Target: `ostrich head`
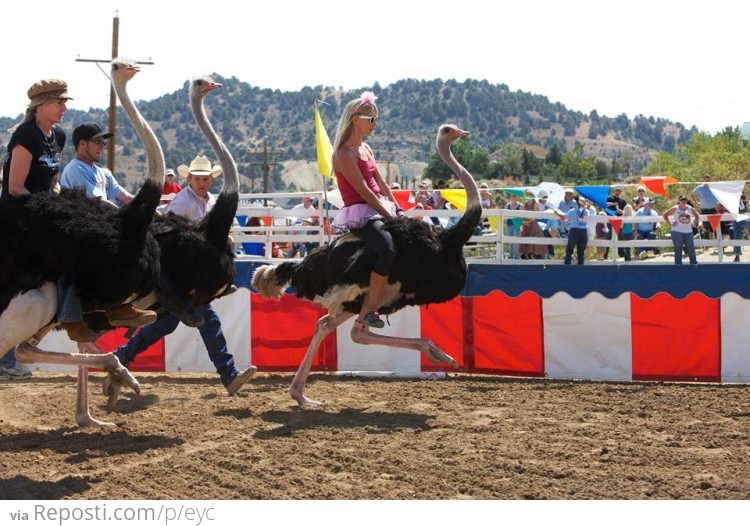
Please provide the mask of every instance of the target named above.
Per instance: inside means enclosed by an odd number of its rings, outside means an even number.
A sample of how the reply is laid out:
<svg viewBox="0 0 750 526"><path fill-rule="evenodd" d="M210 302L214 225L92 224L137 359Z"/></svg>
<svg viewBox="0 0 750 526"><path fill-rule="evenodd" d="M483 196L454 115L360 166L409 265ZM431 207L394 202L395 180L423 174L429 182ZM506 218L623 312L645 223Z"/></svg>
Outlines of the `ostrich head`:
<svg viewBox="0 0 750 526"><path fill-rule="evenodd" d="M221 88L222 84L216 82L209 76L204 75L194 76L191 80L190 93L191 100L203 98L207 94L213 90Z"/></svg>
<svg viewBox="0 0 750 526"><path fill-rule="evenodd" d="M120 85L127 82L135 76L141 69L135 65L135 61L131 59L116 58L111 61L112 81L114 83L120 83Z"/></svg>
<svg viewBox="0 0 750 526"><path fill-rule="evenodd" d="M438 150L442 150L456 140L462 137L468 136L470 132L460 129L457 125L451 124L444 124L439 127L436 141Z"/></svg>

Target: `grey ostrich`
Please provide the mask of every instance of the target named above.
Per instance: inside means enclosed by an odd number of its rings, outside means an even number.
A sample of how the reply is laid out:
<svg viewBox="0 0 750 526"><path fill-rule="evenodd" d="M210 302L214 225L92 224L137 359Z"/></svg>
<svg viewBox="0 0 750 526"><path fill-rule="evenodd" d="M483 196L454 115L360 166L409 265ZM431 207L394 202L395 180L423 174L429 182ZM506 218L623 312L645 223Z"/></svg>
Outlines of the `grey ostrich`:
<svg viewBox="0 0 750 526"><path fill-rule="evenodd" d="M397 247L398 256L389 275L379 312L389 314L407 306L445 302L457 296L466 283L467 269L462 248L470 238L480 220L482 210L477 185L468 171L457 162L450 149L452 142L469 134L454 125L442 125L437 134L437 148L441 157L457 176L466 189L467 205L464 214L456 224L444 230L434 230L423 222L402 218L385 220L385 228L390 232ZM313 250L302 262L287 262L277 266L267 265L257 268L252 279L252 286L265 298L280 298L289 283L295 288L297 297L309 300L328 309L328 314L318 321L310 344L293 380L290 390L291 397L302 407L321 403L307 398L303 392L316 350L328 334L345 321L358 314L368 289L370 272L377 256L351 233L328 246ZM356 323L351 332L352 341L362 344L376 344L411 349L424 353L432 363L445 363L457 368L457 362L427 339L392 337L374 333Z"/></svg>
<svg viewBox="0 0 750 526"><path fill-rule="evenodd" d="M0 255L4 263L0 272L0 356L16 345L17 361L24 363L45 363L102 368L111 377L139 392L139 384L114 355L45 352L38 348L38 342L57 324L54 320L57 303L55 279L65 273L74 283L86 311L100 310L127 303L150 293L159 274L159 247L148 229L159 202L165 171L163 154L156 138L127 95L126 84L138 70L131 64L115 59L112 64L112 82L124 107L145 145L149 158L148 177L132 202L116 211L98 200L90 199L81 191L63 191L60 196L39 194L0 202ZM85 370L79 370L79 393L75 420L82 426L98 426L107 424L91 418L86 401L87 378Z"/></svg>

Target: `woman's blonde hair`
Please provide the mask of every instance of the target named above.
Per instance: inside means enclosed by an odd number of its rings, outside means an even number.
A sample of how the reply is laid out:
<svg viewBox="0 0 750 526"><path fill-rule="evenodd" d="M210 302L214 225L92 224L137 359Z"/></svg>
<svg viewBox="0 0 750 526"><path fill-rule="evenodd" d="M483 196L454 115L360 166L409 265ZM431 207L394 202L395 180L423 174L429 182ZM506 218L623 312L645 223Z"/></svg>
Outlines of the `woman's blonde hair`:
<svg viewBox="0 0 750 526"><path fill-rule="evenodd" d="M378 98L371 92L364 92L359 98L352 100L346 105L339 121L336 127L334 139L332 146L332 154L335 159L338 148L348 139L351 134L354 119L359 116L366 114L372 116L373 111L376 115L378 111L375 101Z"/></svg>

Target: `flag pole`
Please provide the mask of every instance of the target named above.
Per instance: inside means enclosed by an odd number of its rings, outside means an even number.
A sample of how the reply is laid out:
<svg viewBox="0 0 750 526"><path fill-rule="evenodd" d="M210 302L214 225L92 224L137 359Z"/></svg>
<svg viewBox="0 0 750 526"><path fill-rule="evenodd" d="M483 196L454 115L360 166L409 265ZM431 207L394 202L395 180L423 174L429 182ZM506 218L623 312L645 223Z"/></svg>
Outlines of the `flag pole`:
<svg viewBox="0 0 750 526"><path fill-rule="evenodd" d="M317 163L319 175L321 176L324 200L323 210L324 220L324 227L326 224L328 228L324 228L324 233L327 237L329 245L331 241L331 234L329 210L330 203L329 203L328 198L326 178L325 174L321 173L320 166L321 166L319 158ZM316 142L316 146L317 156L321 153L319 148L320 140L318 136L318 121L320 120L319 107L319 103L323 101L316 98L314 104L316 123L315 122Z"/></svg>

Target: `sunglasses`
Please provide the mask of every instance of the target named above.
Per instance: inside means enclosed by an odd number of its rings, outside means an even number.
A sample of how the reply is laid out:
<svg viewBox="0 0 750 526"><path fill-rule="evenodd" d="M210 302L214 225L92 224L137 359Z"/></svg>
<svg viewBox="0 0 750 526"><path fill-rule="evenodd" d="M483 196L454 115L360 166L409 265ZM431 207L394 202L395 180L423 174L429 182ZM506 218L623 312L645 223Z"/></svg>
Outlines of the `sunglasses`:
<svg viewBox="0 0 750 526"><path fill-rule="evenodd" d="M102 139L95 139L93 140L89 140L88 142L95 144L98 146L105 146L107 145L107 141Z"/></svg>
<svg viewBox="0 0 750 526"><path fill-rule="evenodd" d="M362 116L358 116L359 119L363 119L368 120L370 124L376 124L378 120L378 117Z"/></svg>

